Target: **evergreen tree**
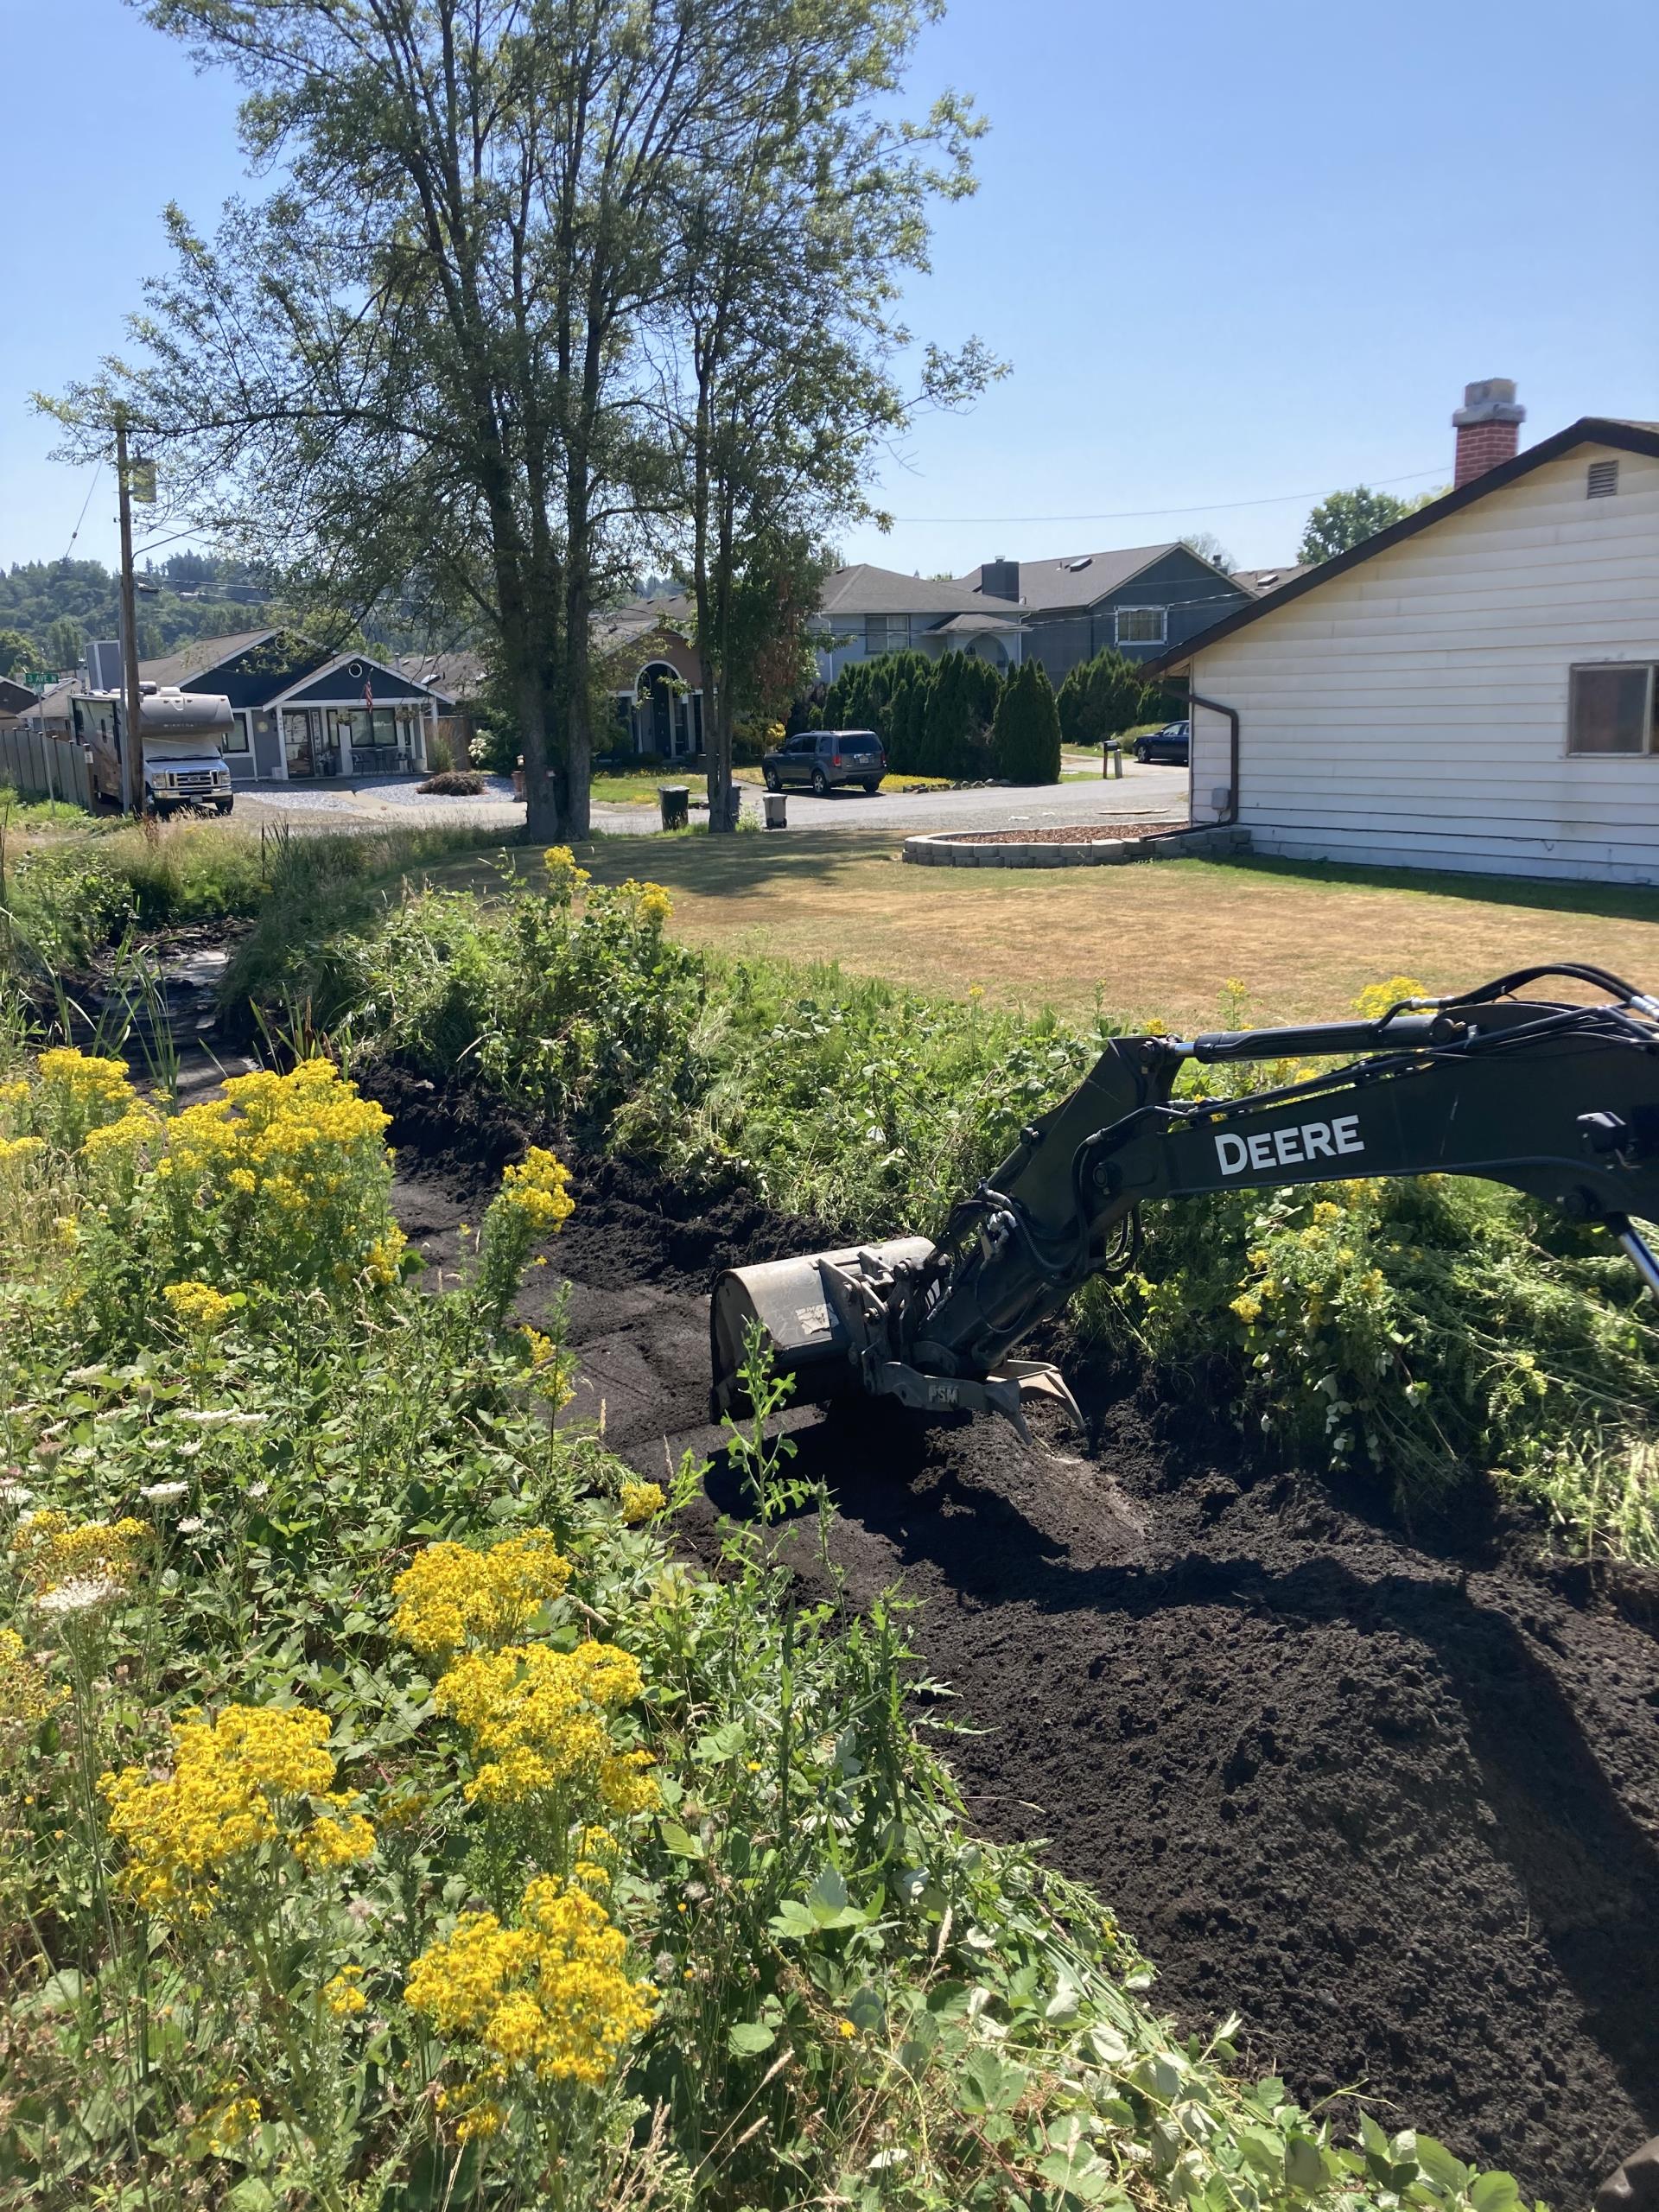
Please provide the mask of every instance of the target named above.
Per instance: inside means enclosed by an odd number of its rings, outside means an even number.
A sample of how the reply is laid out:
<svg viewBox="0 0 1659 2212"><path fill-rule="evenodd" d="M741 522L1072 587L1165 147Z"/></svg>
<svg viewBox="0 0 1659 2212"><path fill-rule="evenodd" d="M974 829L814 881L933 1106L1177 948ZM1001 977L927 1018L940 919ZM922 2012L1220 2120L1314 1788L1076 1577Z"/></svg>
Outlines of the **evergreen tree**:
<svg viewBox="0 0 1659 2212"><path fill-rule="evenodd" d="M930 692L924 732L925 773L950 779L963 773L964 760L969 755L973 716L969 677L963 655L948 652L938 662Z"/></svg>
<svg viewBox="0 0 1659 2212"><path fill-rule="evenodd" d="M1060 723L1053 692L1041 663L1033 660L1022 663L1001 695L993 733L993 750L998 772L1013 783L1033 785L1058 783L1060 773L1061 753Z"/></svg>

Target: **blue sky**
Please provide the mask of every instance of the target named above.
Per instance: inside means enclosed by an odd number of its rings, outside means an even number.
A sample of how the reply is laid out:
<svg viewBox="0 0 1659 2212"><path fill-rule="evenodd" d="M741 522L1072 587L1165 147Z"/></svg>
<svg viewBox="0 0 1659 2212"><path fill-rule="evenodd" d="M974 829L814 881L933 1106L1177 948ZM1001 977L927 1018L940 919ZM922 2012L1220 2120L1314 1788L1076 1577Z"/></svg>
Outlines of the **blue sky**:
<svg viewBox="0 0 1659 2212"><path fill-rule="evenodd" d="M1523 442L1592 411L1659 418L1659 169L1650 158L1659 89L1659 10L1648 0L1517 0L1502 13L1399 0L1389 8L1232 0L959 0L923 40L913 81L918 96L948 83L974 94L993 126L980 149L978 195L939 215L931 275L916 282L906 312L918 334L950 342L977 331L1014 370L971 413L921 421L881 474L895 529L844 533L847 556L931 574L999 554L1027 558L1147 543L1204 528L1253 566L1290 557L1311 495L1363 480L1413 493L1450 479L1450 414L1467 379L1510 375L1529 411ZM202 223L241 181L232 91L118 0L0 0L0 80L6 83L12 230L0 248L9 331L0 354L0 563L63 553L88 491L88 476L47 461L54 434L27 410L31 388L57 389L116 344L142 276L162 260L161 206L175 197ZM93 492L76 550L111 557L113 504L106 475Z"/></svg>

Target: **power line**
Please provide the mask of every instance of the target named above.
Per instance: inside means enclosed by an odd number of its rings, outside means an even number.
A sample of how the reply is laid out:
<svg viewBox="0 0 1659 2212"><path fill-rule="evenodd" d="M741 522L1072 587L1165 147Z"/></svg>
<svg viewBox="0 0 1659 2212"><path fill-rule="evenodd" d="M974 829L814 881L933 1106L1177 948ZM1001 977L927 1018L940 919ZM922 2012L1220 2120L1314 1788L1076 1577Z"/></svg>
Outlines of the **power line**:
<svg viewBox="0 0 1659 2212"><path fill-rule="evenodd" d="M101 475L102 461L97 463L80 514L62 557L65 563L70 559L73 545L77 540L93 493Z"/></svg>
<svg viewBox="0 0 1659 2212"><path fill-rule="evenodd" d="M1046 515L952 516L894 516L893 521L911 525L969 524L991 526L1021 524L1058 524L1209 514L1326 497L1326 491L1313 490L1231 502L1211 502L1188 507ZM1444 477L1444 467L1377 480L1372 488L1421 481L1429 477Z"/></svg>

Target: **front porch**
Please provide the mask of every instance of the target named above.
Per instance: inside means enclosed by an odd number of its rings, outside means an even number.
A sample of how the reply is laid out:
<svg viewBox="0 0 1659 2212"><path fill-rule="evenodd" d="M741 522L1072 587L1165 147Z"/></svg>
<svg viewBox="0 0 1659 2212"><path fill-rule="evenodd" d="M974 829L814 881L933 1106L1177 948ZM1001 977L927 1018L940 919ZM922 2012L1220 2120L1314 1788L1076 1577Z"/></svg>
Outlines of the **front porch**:
<svg viewBox="0 0 1659 2212"><path fill-rule="evenodd" d="M389 776L423 776L429 769L429 741L437 724L440 703L437 695L365 655L341 659L298 682L263 704L239 707L225 750L234 782L307 782Z"/></svg>

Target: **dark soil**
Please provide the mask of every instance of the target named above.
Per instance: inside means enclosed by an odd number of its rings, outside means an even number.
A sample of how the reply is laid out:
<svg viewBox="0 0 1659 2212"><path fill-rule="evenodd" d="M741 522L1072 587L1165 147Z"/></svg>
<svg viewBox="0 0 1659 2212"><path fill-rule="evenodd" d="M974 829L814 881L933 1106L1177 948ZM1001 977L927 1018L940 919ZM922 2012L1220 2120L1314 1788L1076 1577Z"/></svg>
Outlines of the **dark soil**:
<svg viewBox="0 0 1659 2212"><path fill-rule="evenodd" d="M1161 2003L1191 2030L1238 2010L1249 2061L1311 2102L1356 2086L1384 2120L1416 2124L1563 2209L1586 2205L1599 2179L1659 2126L1659 1643L1639 1576L1618 1606L1587 1570L1550 1564L1534 1537L1483 1514L1475 1530L1413 1542L1363 1496L1247 1471L1223 1432L1202 1443L1202 1408L1172 1417L1073 1366L1093 1434L1087 1450L1056 1432L1030 1452L992 1421L918 1427L868 1408L791 1410L799 1471L827 1477L840 1508L836 1541L856 1599L905 1579L921 1653L982 1731L948 1744L975 1821L996 1838L1049 1838L1054 1863L1098 1888L1159 1966ZM582 1363L575 1416L603 1421L611 1446L647 1475L689 1447L714 1459L705 1496L685 1517L688 1541L710 1552L718 1514L744 1510L707 1425L707 1290L718 1267L828 1241L734 1193L702 1210L626 1165L577 1162L577 1208L525 1313L540 1307L556 1268L570 1278L568 1336ZM380 1085L405 1153L399 1211L415 1240L443 1260L520 1136L508 1120L390 1077Z"/></svg>

